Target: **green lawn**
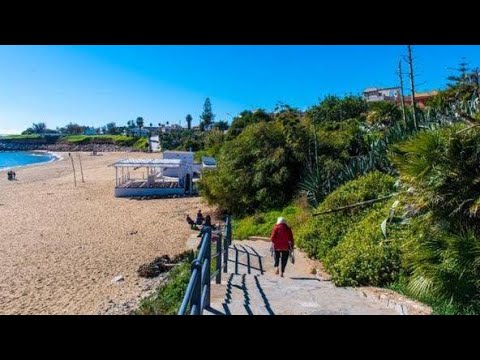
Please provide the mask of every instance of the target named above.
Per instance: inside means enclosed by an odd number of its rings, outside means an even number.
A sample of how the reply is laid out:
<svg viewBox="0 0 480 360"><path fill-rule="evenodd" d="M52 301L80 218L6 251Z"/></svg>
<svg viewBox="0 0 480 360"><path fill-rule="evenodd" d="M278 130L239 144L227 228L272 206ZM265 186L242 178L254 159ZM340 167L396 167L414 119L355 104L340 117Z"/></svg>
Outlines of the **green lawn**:
<svg viewBox="0 0 480 360"><path fill-rule="evenodd" d="M31 135L9 135L0 137L1 140L37 140L43 137L37 134L33 134Z"/></svg>
<svg viewBox="0 0 480 360"><path fill-rule="evenodd" d="M30 135L8 135L0 138L2 140L6 142L37 141L45 142L50 144L57 143L62 143L78 145L95 144L108 144L126 147L132 147L139 150L148 150L148 139L143 137L132 137L121 135L68 135L64 136L58 135L54 137L52 136L44 136L40 134L32 134Z"/></svg>
<svg viewBox="0 0 480 360"><path fill-rule="evenodd" d="M144 150L148 147L148 140L145 138L140 138L132 137L121 135L69 135L61 138L60 142L66 142L72 144L111 144L120 146L133 147Z"/></svg>

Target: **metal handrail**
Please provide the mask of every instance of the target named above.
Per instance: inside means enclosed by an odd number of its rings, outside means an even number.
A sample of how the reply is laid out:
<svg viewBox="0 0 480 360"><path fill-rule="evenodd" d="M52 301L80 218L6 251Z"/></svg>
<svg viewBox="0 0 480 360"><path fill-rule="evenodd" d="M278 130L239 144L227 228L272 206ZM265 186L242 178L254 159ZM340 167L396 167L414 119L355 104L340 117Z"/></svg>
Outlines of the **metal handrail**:
<svg viewBox="0 0 480 360"><path fill-rule="evenodd" d="M222 231L218 232L207 231L202 237L200 249L197 258L192 262L190 279L181 305L177 314L180 315L187 315L189 310L189 315L202 315L205 308L209 307L210 303L210 292L211 282L214 277L217 284L221 283L222 268L225 274L228 269L228 252L231 241L231 219L227 216L225 227L225 235ZM212 240L216 241L216 249L215 254L211 254ZM210 274L212 259L216 260L214 273Z"/></svg>

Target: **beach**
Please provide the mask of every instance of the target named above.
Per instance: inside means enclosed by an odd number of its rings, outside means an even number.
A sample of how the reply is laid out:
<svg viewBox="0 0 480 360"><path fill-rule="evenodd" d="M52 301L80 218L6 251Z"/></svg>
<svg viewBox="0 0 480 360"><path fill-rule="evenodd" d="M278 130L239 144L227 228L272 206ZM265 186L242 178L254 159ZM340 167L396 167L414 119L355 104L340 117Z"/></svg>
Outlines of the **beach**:
<svg viewBox="0 0 480 360"><path fill-rule="evenodd" d="M81 154L85 183L82 183L77 154L73 153L77 174L77 187L74 187L72 166L67 153L60 153L58 161L46 164L15 169L18 181L7 181L6 171L0 171L0 314L103 314L113 307L128 303L130 308L137 303L140 297L153 290L159 280L151 280L138 277L137 270L139 266L165 254L175 255L184 251L191 232L185 221L185 214L195 215L197 209L201 208L205 216L212 210L197 197L145 200L114 198L115 169L109 165L120 159L129 157L150 158L158 155L139 153L103 153L99 156L91 156L87 153ZM123 276L123 281L111 282L119 275Z"/></svg>

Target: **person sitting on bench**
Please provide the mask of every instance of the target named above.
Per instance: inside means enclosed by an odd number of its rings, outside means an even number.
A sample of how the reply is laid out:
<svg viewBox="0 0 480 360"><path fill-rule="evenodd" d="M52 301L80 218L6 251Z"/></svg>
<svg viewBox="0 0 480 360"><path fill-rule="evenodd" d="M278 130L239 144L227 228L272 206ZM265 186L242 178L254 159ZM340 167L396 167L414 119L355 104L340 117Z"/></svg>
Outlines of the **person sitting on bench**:
<svg viewBox="0 0 480 360"><path fill-rule="evenodd" d="M198 210L196 217L196 222L195 220L196 225L202 225L203 221L204 223L204 218L202 214L201 210Z"/></svg>

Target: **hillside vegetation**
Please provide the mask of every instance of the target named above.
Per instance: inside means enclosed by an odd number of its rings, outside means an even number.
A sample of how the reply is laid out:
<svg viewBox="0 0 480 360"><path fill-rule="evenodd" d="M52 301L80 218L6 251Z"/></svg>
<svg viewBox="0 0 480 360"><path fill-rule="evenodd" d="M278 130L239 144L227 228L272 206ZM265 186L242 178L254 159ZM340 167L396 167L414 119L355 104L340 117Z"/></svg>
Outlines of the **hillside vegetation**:
<svg viewBox="0 0 480 360"><path fill-rule="evenodd" d="M416 109L416 123L411 108L406 108L404 121L401 109L392 103L366 103L361 97L349 96L343 98L328 96L305 112L283 105L271 113L261 110L243 113L233 121L222 146L212 151L218 157L218 169L204 175L199 188L206 200L234 216L234 237L241 239L251 236L269 236L277 217L284 216L293 229L297 245L311 257L322 261L338 286L380 286L390 288L432 305L436 314L480 314L480 196L478 160L480 156L480 112L474 100L480 93L478 71L457 76L445 91L440 91L423 109Z"/></svg>

